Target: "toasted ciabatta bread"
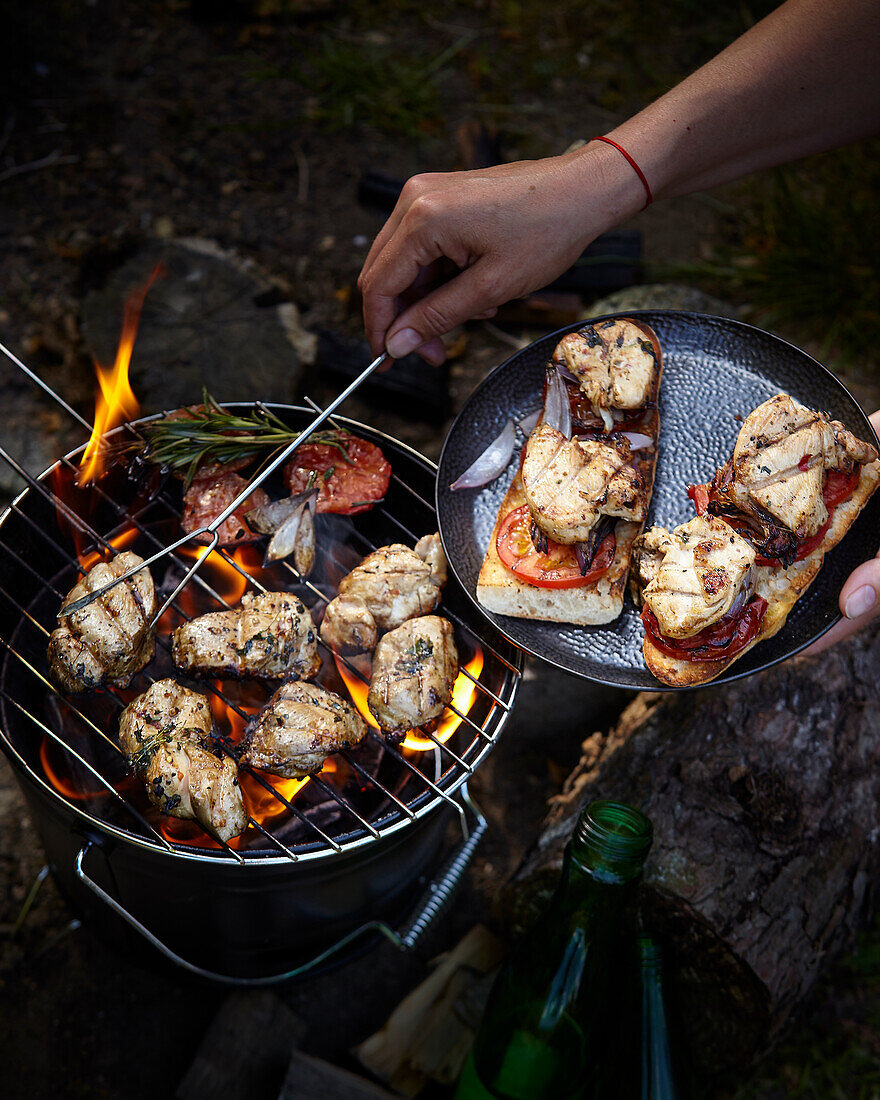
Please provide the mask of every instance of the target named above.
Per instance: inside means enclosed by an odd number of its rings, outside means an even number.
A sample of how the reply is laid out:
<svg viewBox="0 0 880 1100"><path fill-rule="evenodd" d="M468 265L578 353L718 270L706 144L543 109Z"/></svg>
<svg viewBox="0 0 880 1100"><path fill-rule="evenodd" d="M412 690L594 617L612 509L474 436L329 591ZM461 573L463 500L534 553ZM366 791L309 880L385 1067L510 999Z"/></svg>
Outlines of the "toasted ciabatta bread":
<svg viewBox="0 0 880 1100"><path fill-rule="evenodd" d="M803 559L784 569L770 566L756 566L755 593L764 598L768 605L759 630L754 639L730 659L713 661L689 661L676 658L660 651L646 635L643 648L645 661L652 674L663 683L675 687L690 687L704 684L716 678L758 643L776 634L783 626L793 606L819 573L826 553L841 540L880 483L880 461L875 461L861 468L861 476L851 496L837 507L820 545Z"/></svg>
<svg viewBox="0 0 880 1100"><path fill-rule="evenodd" d="M511 512L527 503L519 469L499 509L477 582L476 595L481 605L491 612L510 616L581 625L600 625L614 620L622 611L633 542L644 524L618 518L614 526L616 549L611 565L595 583L569 588L551 588L530 584L509 570L503 563L497 549L497 539L504 521ZM645 513L650 501L656 467L659 418L657 403L662 372L662 354L656 334L646 325L627 318L618 318L616 322L625 322L637 328L651 344L655 363L653 375L647 386L642 423L638 430L653 439L653 445L633 452L633 466L646 487ZM591 326L585 326L584 331L594 335Z"/></svg>

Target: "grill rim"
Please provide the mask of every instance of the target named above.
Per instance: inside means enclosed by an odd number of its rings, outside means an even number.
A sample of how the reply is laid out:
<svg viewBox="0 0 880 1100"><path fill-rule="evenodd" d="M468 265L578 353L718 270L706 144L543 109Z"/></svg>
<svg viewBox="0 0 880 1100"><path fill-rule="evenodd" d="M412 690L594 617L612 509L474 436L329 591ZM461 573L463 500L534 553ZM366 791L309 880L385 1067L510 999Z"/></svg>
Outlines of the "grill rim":
<svg viewBox="0 0 880 1100"><path fill-rule="evenodd" d="M523 670L524 654L487 621L480 623L481 631L467 621L458 622L503 667L501 687L488 690L498 701L493 703L480 731L461 753L467 768L453 762L451 778L434 783L424 775L425 788L406 804L411 815L394 808L387 812L388 824L370 820L377 836L359 826L334 837L335 846L317 839L294 847L294 856L268 849L210 849L168 840L167 846L156 839L136 834L87 811L74 801L67 799L33 769L16 747L7 731L9 706L22 706L7 689L6 682L10 659L23 660L7 640L3 640L2 691L0 698L4 722L0 727L0 748L23 777L34 783L66 812L72 813L82 828L109 833L113 838L160 856L211 865L290 866L358 852L393 836L445 805L458 813L464 829L467 815L455 795L494 747L509 718ZM341 415L335 417L344 426L401 452L436 480L437 464L406 443L374 427ZM49 500L56 503L59 499L47 484L55 471L82 455L88 443L81 443L31 479L45 488ZM223 401L224 407L249 409L262 408L311 417L314 408L278 402L246 401ZM17 512L28 514L22 503L36 489L28 483L0 514L0 541L4 542L3 527ZM105 436L107 440L167 415L160 412L121 425ZM400 478L401 483L436 515L436 503L425 499L406 479ZM391 521L403 526L396 516L389 513ZM449 581L461 587L453 572ZM475 755L468 755L481 739ZM25 716L34 719L25 707ZM22 624L20 616L14 630Z"/></svg>

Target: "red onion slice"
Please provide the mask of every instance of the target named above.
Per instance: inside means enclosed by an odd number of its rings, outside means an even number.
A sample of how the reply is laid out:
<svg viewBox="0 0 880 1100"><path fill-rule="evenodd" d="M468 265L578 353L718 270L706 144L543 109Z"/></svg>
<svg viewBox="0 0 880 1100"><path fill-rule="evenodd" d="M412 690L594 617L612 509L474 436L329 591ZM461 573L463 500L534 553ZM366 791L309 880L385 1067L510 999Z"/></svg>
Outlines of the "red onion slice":
<svg viewBox="0 0 880 1100"><path fill-rule="evenodd" d="M557 362L555 364L557 373L565 380L573 382L580 388L580 381L577 376L570 371L564 364Z"/></svg>
<svg viewBox="0 0 880 1100"><path fill-rule="evenodd" d="M572 432L571 411L568 390L558 371L554 369L548 372L545 401L541 421L558 431L567 439L571 438Z"/></svg>
<svg viewBox="0 0 880 1100"><path fill-rule="evenodd" d="M635 451L649 447L653 445L653 441L652 437L642 433L627 431L619 433L628 440L631 450Z"/></svg>
<svg viewBox="0 0 880 1100"><path fill-rule="evenodd" d="M513 421L509 419L501 433L474 462L449 488L454 491L459 489L480 487L495 479L504 471L509 463L513 453L515 438L515 430Z"/></svg>
<svg viewBox="0 0 880 1100"><path fill-rule="evenodd" d="M518 423L519 428L528 436L532 433L540 418L542 410L538 409L523 417Z"/></svg>

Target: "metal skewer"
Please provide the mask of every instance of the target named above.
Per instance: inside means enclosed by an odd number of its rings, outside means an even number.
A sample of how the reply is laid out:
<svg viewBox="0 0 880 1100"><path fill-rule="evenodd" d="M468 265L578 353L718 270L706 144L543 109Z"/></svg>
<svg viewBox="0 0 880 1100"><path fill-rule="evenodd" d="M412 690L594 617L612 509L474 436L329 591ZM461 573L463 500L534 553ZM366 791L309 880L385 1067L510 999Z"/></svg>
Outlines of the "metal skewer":
<svg viewBox="0 0 880 1100"><path fill-rule="evenodd" d="M213 536L206 545L206 550L187 571L178 585L162 605L150 625L155 624L217 545L219 538L218 529L271 473L284 463L295 450L325 422L340 406L387 358L388 353L384 352L375 359L286 447L280 452L212 522L182 537L110 582L62 608L58 614L59 618L69 616L87 607L111 589L182 545L205 534Z"/></svg>

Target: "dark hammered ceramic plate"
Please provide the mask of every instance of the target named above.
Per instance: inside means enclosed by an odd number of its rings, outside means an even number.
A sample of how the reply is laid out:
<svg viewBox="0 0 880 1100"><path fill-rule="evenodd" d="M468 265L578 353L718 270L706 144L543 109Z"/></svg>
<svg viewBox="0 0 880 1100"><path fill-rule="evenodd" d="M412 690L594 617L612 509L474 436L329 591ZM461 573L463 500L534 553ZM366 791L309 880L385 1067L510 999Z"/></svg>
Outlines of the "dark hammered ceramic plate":
<svg viewBox="0 0 880 1100"><path fill-rule="evenodd" d="M706 315L660 310L625 313L649 324L659 336L664 366L660 402L661 423L658 468L648 522L671 528L695 514L684 486L705 481L731 454L740 425L734 415L745 416L763 401L784 390L810 407L828 411L862 439L875 439L869 420L842 384L814 358L776 336L737 321ZM437 484L437 511L442 539L452 570L483 615L519 648L562 669L596 682L628 689L668 690L647 671L642 656L643 627L629 598L620 617L606 626L582 627L491 614L482 609L475 598L476 582L500 504L512 479L524 435L518 428L514 457L505 473L482 489L450 491L449 486L501 431L508 418L519 420L539 406L545 366L560 337L584 323L558 330L526 347L495 369L475 390L451 427L440 456ZM759 644L712 684L742 678L791 656L819 637L839 619L838 594L851 569L877 552L880 541L880 496L877 492L842 542L827 555L822 571L792 611L784 628L773 638Z"/></svg>

